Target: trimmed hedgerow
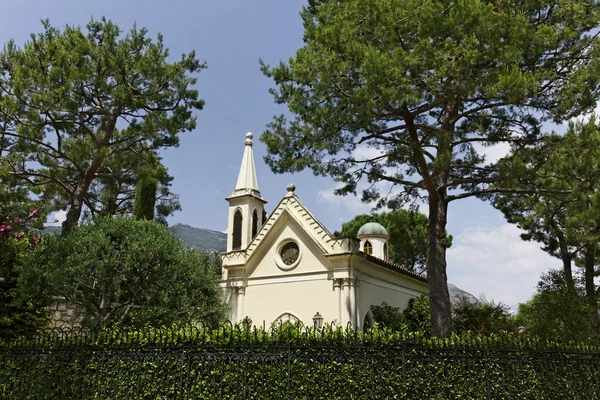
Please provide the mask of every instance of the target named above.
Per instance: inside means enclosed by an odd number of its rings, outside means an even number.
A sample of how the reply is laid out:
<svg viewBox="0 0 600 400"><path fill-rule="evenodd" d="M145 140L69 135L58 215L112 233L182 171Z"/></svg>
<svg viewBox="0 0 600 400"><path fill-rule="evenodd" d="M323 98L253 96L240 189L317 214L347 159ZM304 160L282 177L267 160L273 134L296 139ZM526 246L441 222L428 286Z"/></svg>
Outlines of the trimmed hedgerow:
<svg viewBox="0 0 600 400"><path fill-rule="evenodd" d="M371 399L375 398L498 399L531 399L600 398L600 348L586 345L562 345L509 335L478 336L467 334L444 340L429 339L417 334L395 333L384 330L372 330L367 333L329 329L318 331L290 326L272 331L226 327L215 330L196 328L137 331L108 331L87 335L62 332L33 340L22 339L0 344L0 399L123 399L219 399L238 398L263 399Z"/></svg>

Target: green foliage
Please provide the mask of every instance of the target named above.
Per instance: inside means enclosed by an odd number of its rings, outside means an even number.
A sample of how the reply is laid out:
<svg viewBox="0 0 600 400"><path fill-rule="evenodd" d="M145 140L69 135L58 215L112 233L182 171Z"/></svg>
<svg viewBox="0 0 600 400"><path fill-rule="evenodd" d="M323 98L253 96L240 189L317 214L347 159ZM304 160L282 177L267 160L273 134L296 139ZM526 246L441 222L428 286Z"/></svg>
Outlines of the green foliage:
<svg viewBox="0 0 600 400"><path fill-rule="evenodd" d="M465 300L452 305L452 320L453 326L456 332L471 332L484 335L497 334L504 332L509 332L516 333L518 330L518 325L516 319L511 315L507 306L501 303L489 302L484 300L474 304ZM419 332L427 336L431 329L431 315L429 297L423 296L410 300L408 306L403 312L403 320L404 328L409 332Z"/></svg>
<svg viewBox="0 0 600 400"><path fill-rule="evenodd" d="M571 341L581 341L593 339L597 340L600 333L589 315L590 309L585 297L581 282L576 282L575 290L570 289L567 285L562 271L552 270L542 276L534 296L527 302L519 305L517 320L526 330L527 334L549 340L553 340L566 342Z"/></svg>
<svg viewBox="0 0 600 400"><path fill-rule="evenodd" d="M15 289L18 277L17 266L25 255L32 250L36 240L37 230L46 218L45 211L39 201L30 199L28 190L7 176L2 174L2 168L6 166L0 157L0 337L6 337L24 335L30 336L35 334L39 329L47 324L47 318L46 299L35 295L26 302L15 301Z"/></svg>
<svg viewBox="0 0 600 400"><path fill-rule="evenodd" d="M8 150L6 161L10 165L13 177L26 181L37 187L48 202L53 201L52 209L68 207L68 213L63 228L67 233L77 224L84 206L93 214L130 213L138 170L147 165L147 158L155 157L157 149L179 145L179 132L194 130L195 120L191 113L204 105L193 86L197 79L190 76L206 67L192 53L182 55L179 61L171 61L161 35L154 41L147 37L147 31L135 26L124 35L118 26L103 17L100 21L92 19L85 28L66 26L62 31L44 20L44 33L33 35L21 48L10 40L0 54L0 102L3 148ZM160 187L167 192L171 179L162 166L164 173L159 180Z"/></svg>
<svg viewBox="0 0 600 400"><path fill-rule="evenodd" d="M374 322L380 327L389 329L392 331L399 331L405 328L404 321L403 313L400 308L391 306L385 302L380 305L374 305L370 307L372 314Z"/></svg>
<svg viewBox="0 0 600 400"><path fill-rule="evenodd" d="M165 218L170 215L176 210L180 210L180 206L177 197L171 194L168 189L171 179L166 170L160 163L160 159L155 153L150 153L144 162L144 165L138 168L137 175L135 195L132 213L135 218L140 219L152 220L156 217L159 221L166 222ZM118 212L108 213L115 214Z"/></svg>
<svg viewBox="0 0 600 400"><path fill-rule="evenodd" d="M429 298L425 296L422 296L417 298L413 298L409 300L408 307L403 311L404 317L404 321L407 326L409 331L422 333L428 336L431 331L431 314Z"/></svg>
<svg viewBox="0 0 600 400"><path fill-rule="evenodd" d="M428 265L434 334L447 338L451 329L450 303L446 279L446 227L448 203L468 197L516 190L510 185L488 186L504 180L499 165L486 162L482 148L502 142L523 149L540 140L542 123L549 119L560 122L595 107L600 83L600 41L595 33L600 22L600 4L593 0L543 0L539 1L485 0L446 1L432 0L390 1L386 0L310 1L301 12L304 29L304 45L287 61L273 67L263 64L261 69L277 86L271 90L276 102L287 106L291 116L277 115L260 138L268 147L267 163L277 173L300 171L310 167L316 174L331 176L342 184L336 194L356 193L360 182L367 182L361 199L387 204L393 209L412 200L426 198L429 204Z"/></svg>
<svg viewBox="0 0 600 400"><path fill-rule="evenodd" d="M597 398L600 393L599 346L570 346L545 343L511 335L483 336L467 335L455 336L443 341L412 334L373 329L367 333L328 329L318 332L290 326L269 332L226 327L217 330L192 328L152 331L103 331L99 334L61 339L51 336L33 341L24 341L0 344L4 362L0 364L0 396L4 399L34 398L39 399L75 398L96 399L136 398L151 399L230 399L242 397L260 399L358 399L402 398L415 399L546 399Z"/></svg>
<svg viewBox="0 0 600 400"><path fill-rule="evenodd" d="M38 247L24 259L20 272L18 289L21 298L26 299L33 295L57 296L64 297L67 303L77 308L83 326L97 329L115 324L141 326L145 325L156 326L178 322L202 322L208 324L218 324L224 317L224 308L217 284L220 277L209 255L193 250L185 250L180 241L162 224L151 221L141 221L123 217L99 217L92 223L78 227L66 236L47 236Z"/></svg>
<svg viewBox="0 0 600 400"><path fill-rule="evenodd" d="M475 304L465 301L453 305L453 326L456 331L473 331L482 334L491 334L505 331L516 333L519 327L515 318L510 312L509 307L502 303L496 303L492 301L483 300Z"/></svg>
<svg viewBox="0 0 600 400"><path fill-rule="evenodd" d="M32 336L48 324L48 312L46 298L39 295L33 295L23 302L17 300L15 291L18 277L17 266L28 253L32 252L33 236L29 235L19 238L14 236L4 237L0 236L0 290L0 338L20 336Z"/></svg>
<svg viewBox="0 0 600 400"><path fill-rule="evenodd" d="M549 196L533 195L526 197L506 194L494 196L493 204L503 212L507 220L525 231L521 236L524 240L534 240L543 244L542 249L563 262L563 271L562 275L571 291L575 291L572 267L573 263L584 268L585 290L592 320L597 320L598 288L593 279L600 274L597 268L600 238L600 186L597 178L600 173L600 131L596 122L596 118L592 117L589 121L571 122L565 135L549 135L543 143L531 149L518 151L510 158L503 161L503 168L517 174L511 178L515 186L523 185L522 181L527 175L531 175L530 169L537 170L534 178L535 186L550 188L563 192Z"/></svg>
<svg viewBox="0 0 600 400"><path fill-rule="evenodd" d="M133 209L133 214L136 219L147 220L154 220L154 209L156 201L156 196L157 186L156 182L149 182L139 181L136 187L135 199Z"/></svg>
<svg viewBox="0 0 600 400"><path fill-rule="evenodd" d="M427 229L427 216L416 211L410 210L399 209L370 215L365 214L356 216L352 220L342 224L342 228L340 232L335 232L334 235L342 237L356 237L359 228L372 219L386 228L390 237L388 242L389 248L389 260L410 270L421 274L426 273ZM450 247L452 243L452 236L447 234L447 247Z"/></svg>

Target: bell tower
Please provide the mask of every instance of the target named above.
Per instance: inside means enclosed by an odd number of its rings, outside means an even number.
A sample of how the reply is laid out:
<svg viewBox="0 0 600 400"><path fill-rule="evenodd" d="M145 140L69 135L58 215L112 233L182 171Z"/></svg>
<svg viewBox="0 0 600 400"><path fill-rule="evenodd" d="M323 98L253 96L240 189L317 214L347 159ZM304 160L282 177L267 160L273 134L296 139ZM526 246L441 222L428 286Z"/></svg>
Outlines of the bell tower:
<svg viewBox="0 0 600 400"><path fill-rule="evenodd" d="M244 152L236 186L232 194L225 199L229 202L229 211L227 235L227 252L246 249L249 244L262 227L264 204L268 203L261 197L258 187L252 145L253 134L249 131L246 135Z"/></svg>

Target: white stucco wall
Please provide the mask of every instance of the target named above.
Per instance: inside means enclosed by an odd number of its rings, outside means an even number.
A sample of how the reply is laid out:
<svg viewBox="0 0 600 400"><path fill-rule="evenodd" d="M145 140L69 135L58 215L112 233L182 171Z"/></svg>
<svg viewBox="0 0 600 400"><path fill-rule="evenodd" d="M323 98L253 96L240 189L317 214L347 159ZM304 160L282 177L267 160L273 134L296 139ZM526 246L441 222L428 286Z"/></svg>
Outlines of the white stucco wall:
<svg viewBox="0 0 600 400"><path fill-rule="evenodd" d="M257 277L274 276L281 276L283 277L306 273L319 272L327 271L331 269L331 264L327 258L323 255L323 252L311 237L289 216L285 216L280 219L267 239L248 262L246 269L247 276ZM277 262L278 256L278 251L281 244L289 240L297 242L300 252L300 258L298 264L292 268L284 265L278 266Z"/></svg>
<svg viewBox="0 0 600 400"><path fill-rule="evenodd" d="M429 292L427 284L405 275L394 269L393 264L368 259L364 254L357 252L358 241L339 241L330 237L301 205L292 197L282 200L285 206L276 209L262 232L243 250L223 254L224 278L222 285L230 310L230 317L233 322L241 322L246 316L252 319L253 324L269 328L274 321L287 313L308 325L312 325L312 318L317 311L321 314L326 324L334 322L343 326L349 325L361 329L369 306L385 303L404 309L410 299ZM283 264L279 255L281 245L292 240L298 245L300 252L299 261L291 266ZM383 241L372 243L383 246ZM290 202L289 209L285 202Z"/></svg>
<svg viewBox="0 0 600 400"><path fill-rule="evenodd" d="M357 289L358 320L358 327L362 329L365 317L370 307L380 305L384 302L391 306L404 310L408 305L409 300L428 293L428 288L426 284L412 280L394 272L389 272L398 275L397 277L385 276L387 273L376 273L372 275L362 273L360 276Z"/></svg>
<svg viewBox="0 0 600 400"><path fill-rule="evenodd" d="M364 252L365 251L364 246L367 240L371 243L373 252L372 255L379 258L384 260L388 260L388 256L385 247L388 241L387 237L375 236L364 236L360 238L360 250Z"/></svg>
<svg viewBox="0 0 600 400"><path fill-rule="evenodd" d="M250 317L255 325L262 326L264 322L267 329L280 316L285 313L290 313L296 316L304 323L308 325L312 325L312 318L316 312L320 312L326 322L332 322L332 317L335 313L332 283L327 277L326 273L300 277L292 277L288 280L284 278L253 280L248 282L246 289L246 296L244 308L244 315Z"/></svg>
<svg viewBox="0 0 600 400"><path fill-rule="evenodd" d="M229 278L235 279L235 285L244 286L243 315L235 315L235 321L240 321L245 317L250 317L255 325L269 328L274 321L283 314L290 313L306 324L312 324L312 318L316 312L320 313L328 323L336 320L338 316L335 299L330 261L324 256L323 251L315 241L298 223L294 218L284 214L277 222L263 242L244 267L231 269L228 274ZM279 251L281 244L291 240L298 244L300 255L298 263L290 267L279 261Z"/></svg>
<svg viewBox="0 0 600 400"><path fill-rule="evenodd" d="M252 196L241 196L243 197L230 198L229 203L228 217L227 250L228 252L233 250L232 246L233 224L234 215L237 210L242 211L242 224L241 249L245 249L252 239L252 215L254 210L257 210L258 220L258 231L262 226L262 215L264 206L264 202Z"/></svg>

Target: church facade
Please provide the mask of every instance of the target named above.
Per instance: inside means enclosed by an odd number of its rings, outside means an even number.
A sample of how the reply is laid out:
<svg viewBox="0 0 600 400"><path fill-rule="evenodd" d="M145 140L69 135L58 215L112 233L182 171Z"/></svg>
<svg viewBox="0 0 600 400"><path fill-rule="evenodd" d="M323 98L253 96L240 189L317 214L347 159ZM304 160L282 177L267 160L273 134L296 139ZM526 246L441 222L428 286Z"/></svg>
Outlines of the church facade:
<svg viewBox="0 0 600 400"><path fill-rule="evenodd" d="M365 329L374 323L369 307L384 303L404 309L410 299L429 292L426 278L388 261L387 231L377 222L366 223L359 231L357 238L335 238L300 201L293 185L288 185L286 193L268 217L263 217L265 201L261 196L258 186L252 148L252 133L247 133L243 157L236 186L232 194L226 199L229 203L227 238L227 251L222 253L223 273L221 284L229 309L229 319L236 324L248 318L256 325L269 327L273 324L296 322L312 325L314 321L350 326L357 329Z"/></svg>

